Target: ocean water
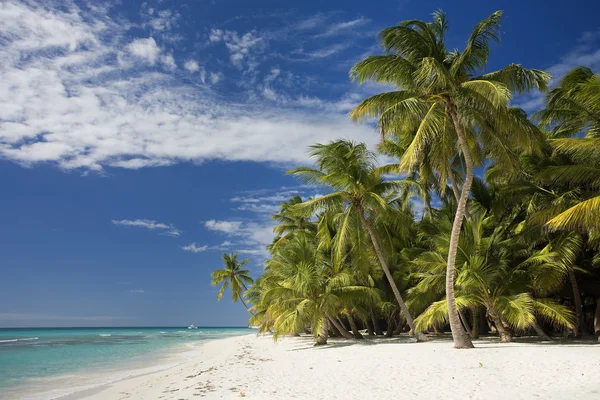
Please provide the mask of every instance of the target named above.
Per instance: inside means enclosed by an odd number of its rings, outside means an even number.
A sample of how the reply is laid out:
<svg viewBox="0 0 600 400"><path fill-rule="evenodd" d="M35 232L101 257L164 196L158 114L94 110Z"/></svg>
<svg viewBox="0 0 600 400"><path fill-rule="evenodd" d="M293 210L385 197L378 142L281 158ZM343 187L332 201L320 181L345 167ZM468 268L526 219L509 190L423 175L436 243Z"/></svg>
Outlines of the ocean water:
<svg viewBox="0 0 600 400"><path fill-rule="evenodd" d="M124 371L141 373L168 367L182 361L182 356L199 344L208 340L254 333L255 329L241 328L202 328L197 329L177 328L86 328L0 329L0 398L25 398L38 399L51 398L112 381L124 376Z"/></svg>

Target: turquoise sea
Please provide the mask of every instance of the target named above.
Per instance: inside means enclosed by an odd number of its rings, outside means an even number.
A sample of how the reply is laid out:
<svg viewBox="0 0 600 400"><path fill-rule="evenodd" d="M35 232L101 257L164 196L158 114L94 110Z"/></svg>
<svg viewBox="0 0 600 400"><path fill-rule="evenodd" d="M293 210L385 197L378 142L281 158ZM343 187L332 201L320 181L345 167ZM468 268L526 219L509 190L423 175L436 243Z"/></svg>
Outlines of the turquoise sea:
<svg viewBox="0 0 600 400"><path fill-rule="evenodd" d="M76 389L83 389L106 383L124 377L124 371L150 372L149 368L162 369L181 361L184 354L204 341L238 335L250 334L257 331L247 328L162 328L49 328L27 329L0 329L0 398L51 398L72 392Z"/></svg>

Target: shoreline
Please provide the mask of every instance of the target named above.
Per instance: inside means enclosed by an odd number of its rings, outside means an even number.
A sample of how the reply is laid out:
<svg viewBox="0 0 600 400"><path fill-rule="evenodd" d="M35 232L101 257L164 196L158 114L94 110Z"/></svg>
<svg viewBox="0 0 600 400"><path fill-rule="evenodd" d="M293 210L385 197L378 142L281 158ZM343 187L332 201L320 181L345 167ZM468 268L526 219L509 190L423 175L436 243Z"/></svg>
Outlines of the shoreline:
<svg viewBox="0 0 600 400"><path fill-rule="evenodd" d="M455 350L446 336L424 343L414 343L407 337L365 339L361 341L332 339L330 345L315 348L311 337L288 337L275 343L271 336L258 336L251 334L206 341L188 354L189 359L163 370L139 375L123 377L118 381L75 392L57 399L63 400L144 399L233 399L241 397L260 400L296 398L344 399L391 398L403 393L422 399L509 398L536 398L553 399L576 398L586 400L600 398L600 382L596 378L600 373L600 346L584 341L531 342L526 339L517 343L503 344L496 337L487 337L477 341L475 350Z"/></svg>
<svg viewBox="0 0 600 400"><path fill-rule="evenodd" d="M92 369L84 373L84 377L79 377L81 385L71 382L74 374L70 373L65 375L51 376L45 378L57 387L40 389L38 388L43 385L38 382L33 385L26 384L10 388L1 398L25 400L69 400L73 398L81 398L80 393L85 395L99 391L116 383L165 371L178 366L198 356L202 346L210 342L230 339L237 336L229 337L208 339L198 343L179 343L163 349L154 354L150 353L144 355L133 364L118 365L115 369Z"/></svg>

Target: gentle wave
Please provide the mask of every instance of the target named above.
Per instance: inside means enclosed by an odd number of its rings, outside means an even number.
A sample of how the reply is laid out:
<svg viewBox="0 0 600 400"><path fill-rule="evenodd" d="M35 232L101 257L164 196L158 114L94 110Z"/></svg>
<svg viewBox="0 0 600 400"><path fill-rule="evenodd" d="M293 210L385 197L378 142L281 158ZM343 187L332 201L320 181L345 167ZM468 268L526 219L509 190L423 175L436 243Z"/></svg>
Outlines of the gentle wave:
<svg viewBox="0 0 600 400"><path fill-rule="evenodd" d="M99 334L99 336L104 337L110 337L113 335L109 334Z"/></svg>
<svg viewBox="0 0 600 400"><path fill-rule="evenodd" d="M38 337L35 337L31 338L25 338L2 340L0 340L0 343L16 342L19 341L27 341L38 340Z"/></svg>

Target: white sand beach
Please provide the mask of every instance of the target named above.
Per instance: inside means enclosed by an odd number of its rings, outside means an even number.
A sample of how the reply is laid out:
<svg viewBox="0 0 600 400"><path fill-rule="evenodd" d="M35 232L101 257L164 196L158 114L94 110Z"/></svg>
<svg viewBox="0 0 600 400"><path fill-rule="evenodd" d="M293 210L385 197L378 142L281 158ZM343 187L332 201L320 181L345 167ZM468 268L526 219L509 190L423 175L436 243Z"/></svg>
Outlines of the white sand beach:
<svg viewBox="0 0 600 400"><path fill-rule="evenodd" d="M249 335L211 341L201 345L188 361L166 370L119 381L113 384L70 395L62 400L86 399L103 400L196 399L233 399L242 397L259 400L272 399L383 399L399 398L446 399L600 399L600 346L582 342L548 343L519 343L503 344L492 338L476 341L476 350L454 350L449 339L436 339L426 343L411 343L409 338L379 339L367 339L360 341L338 341L330 338L330 345L314 348L312 338L295 337L282 339L275 344L270 336L260 337Z"/></svg>

